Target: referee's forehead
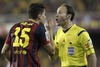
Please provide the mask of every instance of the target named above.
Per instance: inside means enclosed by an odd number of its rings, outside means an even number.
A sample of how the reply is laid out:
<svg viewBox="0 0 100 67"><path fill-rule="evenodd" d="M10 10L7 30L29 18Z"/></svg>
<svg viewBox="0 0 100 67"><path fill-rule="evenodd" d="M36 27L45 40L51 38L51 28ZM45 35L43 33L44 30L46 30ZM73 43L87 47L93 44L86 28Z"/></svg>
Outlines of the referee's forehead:
<svg viewBox="0 0 100 67"><path fill-rule="evenodd" d="M57 10L58 14L59 12L66 13L67 11L67 10L65 6L60 6Z"/></svg>

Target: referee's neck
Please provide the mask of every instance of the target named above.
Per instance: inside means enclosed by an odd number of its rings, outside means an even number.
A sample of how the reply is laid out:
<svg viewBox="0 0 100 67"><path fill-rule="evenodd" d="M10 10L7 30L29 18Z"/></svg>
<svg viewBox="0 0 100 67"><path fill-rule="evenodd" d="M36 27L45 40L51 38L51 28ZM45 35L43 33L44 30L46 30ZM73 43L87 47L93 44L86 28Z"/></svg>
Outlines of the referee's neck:
<svg viewBox="0 0 100 67"><path fill-rule="evenodd" d="M72 24L74 23L70 22L68 23L63 26L62 27L63 30L66 30L72 27L74 25Z"/></svg>

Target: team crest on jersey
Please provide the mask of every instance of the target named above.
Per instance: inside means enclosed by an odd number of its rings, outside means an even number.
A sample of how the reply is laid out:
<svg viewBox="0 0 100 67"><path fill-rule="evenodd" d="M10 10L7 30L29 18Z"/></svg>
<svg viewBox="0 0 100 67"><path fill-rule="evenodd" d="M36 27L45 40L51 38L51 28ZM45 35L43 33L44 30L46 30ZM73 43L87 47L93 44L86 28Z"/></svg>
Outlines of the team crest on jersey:
<svg viewBox="0 0 100 67"><path fill-rule="evenodd" d="M68 53L69 55L73 55L75 51L74 47L70 46L72 47L68 47Z"/></svg>
<svg viewBox="0 0 100 67"><path fill-rule="evenodd" d="M86 43L85 47L88 48L93 45L92 42L91 38L90 40L89 38L87 45Z"/></svg>

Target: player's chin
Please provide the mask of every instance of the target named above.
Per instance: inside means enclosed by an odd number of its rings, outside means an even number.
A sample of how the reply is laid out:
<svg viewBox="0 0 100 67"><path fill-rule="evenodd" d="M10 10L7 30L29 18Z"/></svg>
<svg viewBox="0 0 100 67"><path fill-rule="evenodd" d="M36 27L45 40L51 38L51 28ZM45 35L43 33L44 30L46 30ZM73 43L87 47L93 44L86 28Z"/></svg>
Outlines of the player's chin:
<svg viewBox="0 0 100 67"><path fill-rule="evenodd" d="M44 21L40 21L39 23L44 25L45 22Z"/></svg>

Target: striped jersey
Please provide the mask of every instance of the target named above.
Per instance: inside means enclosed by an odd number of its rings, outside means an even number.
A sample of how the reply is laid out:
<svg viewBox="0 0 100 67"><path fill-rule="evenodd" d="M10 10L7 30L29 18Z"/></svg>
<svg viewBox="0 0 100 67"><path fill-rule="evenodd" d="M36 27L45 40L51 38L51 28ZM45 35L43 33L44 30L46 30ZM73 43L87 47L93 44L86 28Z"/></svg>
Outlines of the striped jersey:
<svg viewBox="0 0 100 67"><path fill-rule="evenodd" d="M6 39L5 43L9 45L10 47L10 67L40 67L39 59L38 58L38 54L37 56L39 48L49 43L45 34L46 31L44 26L31 21L22 21L24 22L17 23L12 27Z"/></svg>

